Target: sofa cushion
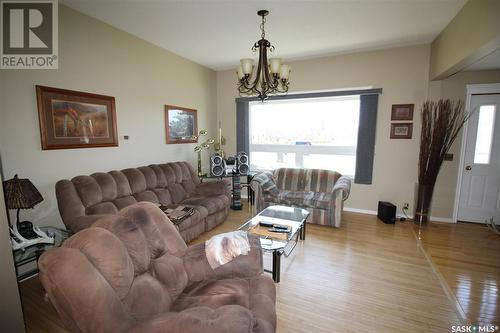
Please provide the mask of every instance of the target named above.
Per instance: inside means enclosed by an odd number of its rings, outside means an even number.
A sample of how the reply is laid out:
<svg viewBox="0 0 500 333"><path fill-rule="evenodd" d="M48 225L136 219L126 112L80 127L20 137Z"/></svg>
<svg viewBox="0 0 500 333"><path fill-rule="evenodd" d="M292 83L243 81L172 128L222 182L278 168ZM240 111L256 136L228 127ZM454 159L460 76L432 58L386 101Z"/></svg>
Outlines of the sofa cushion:
<svg viewBox="0 0 500 333"><path fill-rule="evenodd" d="M120 171L111 171L108 173L112 176L116 183L117 187L117 197L119 197L128 196L132 194L132 191L128 180L124 173Z"/></svg>
<svg viewBox="0 0 500 333"><path fill-rule="evenodd" d="M257 190L253 183L256 183L261 186L263 192L266 193L266 192L270 194L271 195L276 195L280 192L274 181L272 173L267 171L266 171L256 174L252 179L251 184L253 191Z"/></svg>
<svg viewBox="0 0 500 333"><path fill-rule="evenodd" d="M217 280L205 280L194 284L185 289L172 306L172 310L177 311L198 307L208 307L214 309L227 305L239 305L252 311L258 321L264 321L266 326L276 327L276 316L274 308L275 300L275 288L273 280L267 276L262 275L257 277L244 279L237 278Z"/></svg>
<svg viewBox="0 0 500 333"><path fill-rule="evenodd" d="M173 200L169 190L165 188L155 188L157 189L152 189L152 190L156 195L158 199L158 202L163 205L167 205L172 204Z"/></svg>
<svg viewBox="0 0 500 333"><path fill-rule="evenodd" d="M219 195L227 193L228 191L227 186L228 188L228 184L224 181L213 181L209 182L201 183L194 188L193 195L197 195L201 196L208 195L208 196L213 195Z"/></svg>
<svg viewBox="0 0 500 333"><path fill-rule="evenodd" d="M181 221L180 223L176 225L179 231L182 231L192 227L197 224L202 223L202 219L203 220L201 216L200 211L194 209L194 213L190 216Z"/></svg>
<svg viewBox="0 0 500 333"><path fill-rule="evenodd" d="M129 195L127 196L121 197L114 200L113 202L114 204L118 209L119 210L133 204L137 202L137 201L133 196Z"/></svg>
<svg viewBox="0 0 500 333"><path fill-rule="evenodd" d="M122 172L127 178L130 185L131 190L133 194L139 193L145 191L147 187L146 183L146 179L143 173L138 170L139 169L133 168L130 168L122 170Z"/></svg>
<svg viewBox="0 0 500 333"><path fill-rule="evenodd" d="M157 176L154 170L150 167L138 167L137 169L144 175L146 183L146 188L149 189L153 189L157 187Z"/></svg>
<svg viewBox="0 0 500 333"><path fill-rule="evenodd" d="M102 200L105 201L110 201L116 198L117 196L117 185L115 180L110 174L106 173L98 172L100 173L95 173L91 175L96 181L98 184L101 190L102 194Z"/></svg>
<svg viewBox="0 0 500 333"><path fill-rule="evenodd" d="M196 205L205 207L208 211L209 215L216 213L218 211L222 210L229 205L229 200L228 196L224 195L217 195L213 196L194 196L186 199L182 201L183 204Z"/></svg>
<svg viewBox="0 0 500 333"><path fill-rule="evenodd" d="M155 203L159 203L158 197L156 195L153 191L148 190L133 194L137 202L144 201L152 202Z"/></svg>
<svg viewBox="0 0 500 333"><path fill-rule="evenodd" d="M88 207L100 203L102 200L102 192L100 187L96 179L90 176L78 176L71 179L74 185L84 207Z"/></svg>
<svg viewBox="0 0 500 333"><path fill-rule="evenodd" d="M317 169L282 168L274 170L273 175L279 190L292 191L303 191L326 192L332 192L335 184L341 175L337 172L329 170Z"/></svg>
<svg viewBox="0 0 500 333"><path fill-rule="evenodd" d="M272 202L280 204L288 205L311 208L325 209L329 209L331 203L332 203L334 194L326 192L298 191L282 191L276 196L269 194L264 193L264 200L268 202Z"/></svg>
<svg viewBox="0 0 500 333"><path fill-rule="evenodd" d="M280 191L284 190L289 191L303 191L306 187L307 169L287 168L282 168L274 170L273 177L276 183L276 185Z"/></svg>
<svg viewBox="0 0 500 333"><path fill-rule="evenodd" d="M118 211L117 207L112 203L110 202L102 202L100 203L86 208L85 212L87 215L106 214L116 214Z"/></svg>
<svg viewBox="0 0 500 333"><path fill-rule="evenodd" d="M159 165L150 165L149 167L155 172L156 176L157 183L157 187L162 188L166 187L168 183L164 172Z"/></svg>
<svg viewBox="0 0 500 333"><path fill-rule="evenodd" d="M169 185L168 188L172 198L172 202L174 203L178 203L185 199L187 197L187 193L184 188L181 184L174 183Z"/></svg>

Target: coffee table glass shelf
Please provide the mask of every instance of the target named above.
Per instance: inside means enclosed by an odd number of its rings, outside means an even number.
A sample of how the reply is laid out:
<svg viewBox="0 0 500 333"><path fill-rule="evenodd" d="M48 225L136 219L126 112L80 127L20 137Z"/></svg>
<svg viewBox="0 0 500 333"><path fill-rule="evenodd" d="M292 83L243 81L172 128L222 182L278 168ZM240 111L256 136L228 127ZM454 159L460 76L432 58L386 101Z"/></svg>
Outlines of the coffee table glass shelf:
<svg viewBox="0 0 500 333"><path fill-rule="evenodd" d="M280 273L281 255L288 257L294 249L299 239L305 241L306 227L306 220L309 215L308 211L301 208L281 206L269 206L239 228L241 230L256 234L260 237L261 248L266 252L271 252L273 256L272 270L264 270L273 274L272 275L274 282L280 282ZM262 232L263 227L259 226L259 222L263 222L278 225L286 226L290 228L290 232L284 233Z"/></svg>

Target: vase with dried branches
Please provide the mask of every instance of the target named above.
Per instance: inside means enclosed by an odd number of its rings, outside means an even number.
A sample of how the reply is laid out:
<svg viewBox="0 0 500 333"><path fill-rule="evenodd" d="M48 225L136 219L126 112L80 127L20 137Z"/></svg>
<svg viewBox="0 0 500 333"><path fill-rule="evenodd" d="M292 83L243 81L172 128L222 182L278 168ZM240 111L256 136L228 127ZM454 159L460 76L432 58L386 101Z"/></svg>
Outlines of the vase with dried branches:
<svg viewBox="0 0 500 333"><path fill-rule="evenodd" d="M437 102L433 101L427 101L423 104L421 112L422 122L422 128L420 140L420 147L418 167L418 182L415 189L414 222L419 225L427 223L430 213L430 207L435 184L440 168L445 157L462 128L470 116L470 113L464 112L463 101L441 100Z"/></svg>

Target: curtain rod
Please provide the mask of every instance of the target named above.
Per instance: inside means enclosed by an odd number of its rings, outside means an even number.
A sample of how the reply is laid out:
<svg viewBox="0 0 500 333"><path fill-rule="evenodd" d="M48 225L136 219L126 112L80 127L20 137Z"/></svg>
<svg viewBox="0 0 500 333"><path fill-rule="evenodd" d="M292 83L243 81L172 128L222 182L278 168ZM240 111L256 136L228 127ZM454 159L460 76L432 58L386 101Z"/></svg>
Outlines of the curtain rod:
<svg viewBox="0 0 500 333"><path fill-rule="evenodd" d="M271 96L266 100L277 100L298 99L311 98L326 97L339 96L362 95L375 95L382 94L382 88L376 88L374 89L351 90L331 91L320 92L304 93L298 93L294 94L280 95ZM259 101L258 97L238 97L234 99L237 102L244 102Z"/></svg>

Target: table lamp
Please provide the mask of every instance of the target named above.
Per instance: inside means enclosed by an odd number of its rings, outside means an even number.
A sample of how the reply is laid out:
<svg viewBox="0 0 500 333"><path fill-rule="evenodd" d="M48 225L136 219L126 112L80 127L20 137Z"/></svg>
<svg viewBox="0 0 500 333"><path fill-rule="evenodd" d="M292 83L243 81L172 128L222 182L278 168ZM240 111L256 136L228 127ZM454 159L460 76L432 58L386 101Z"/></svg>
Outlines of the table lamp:
<svg viewBox="0 0 500 333"><path fill-rule="evenodd" d="M3 183L7 209L17 209L17 219L16 224L12 226L14 235L18 233L23 237L27 239L37 237L37 235L33 228L32 222L26 221L20 222L19 215L21 209L32 209L34 206L43 201L43 197L29 179L19 179L17 173L13 179L8 180Z"/></svg>

